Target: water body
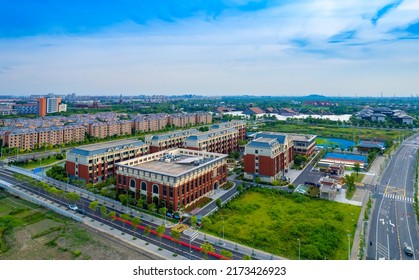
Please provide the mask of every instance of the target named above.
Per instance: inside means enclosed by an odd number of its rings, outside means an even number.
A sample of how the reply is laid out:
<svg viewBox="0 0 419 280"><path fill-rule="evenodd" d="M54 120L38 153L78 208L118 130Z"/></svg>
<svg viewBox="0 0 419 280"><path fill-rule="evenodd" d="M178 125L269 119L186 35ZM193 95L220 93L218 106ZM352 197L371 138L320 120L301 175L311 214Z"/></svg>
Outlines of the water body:
<svg viewBox="0 0 419 280"><path fill-rule="evenodd" d="M320 143L315 144L317 145L316 146L324 148L331 147L336 147L336 144L339 148L344 149L348 149L349 147L353 147L357 144L354 142L349 140L337 138L331 138L317 137L316 141Z"/></svg>
<svg viewBox="0 0 419 280"><path fill-rule="evenodd" d="M255 116L259 117L267 115L275 116L278 120L286 120L289 118L291 118L304 119L310 116L313 118L324 119L329 119L333 121L339 121L337 120L344 121L349 121L351 114L335 115L318 115L312 114L314 115L301 114L293 116L285 116L277 114L258 114ZM235 111L231 112L223 113L235 116L247 116L249 115L242 114L242 111Z"/></svg>

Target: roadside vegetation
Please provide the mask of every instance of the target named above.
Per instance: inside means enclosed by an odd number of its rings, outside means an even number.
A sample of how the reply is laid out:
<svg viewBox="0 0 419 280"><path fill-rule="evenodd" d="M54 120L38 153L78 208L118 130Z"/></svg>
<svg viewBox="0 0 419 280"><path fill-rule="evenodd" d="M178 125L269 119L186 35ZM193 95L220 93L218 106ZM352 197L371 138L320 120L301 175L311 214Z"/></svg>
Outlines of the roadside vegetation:
<svg viewBox="0 0 419 280"><path fill-rule="evenodd" d="M51 165L57 162L62 161L66 159L66 154L64 153L58 153L52 156L48 156L41 159L32 158L31 160L27 159L23 161L16 162L16 161L11 162L12 165L18 166L27 169L32 169L44 166Z"/></svg>
<svg viewBox="0 0 419 280"><path fill-rule="evenodd" d="M204 226L204 231L218 236L222 236L222 227L224 218L224 230L225 238L242 244L292 259L298 259L298 238L301 242L301 259L347 259L347 233L354 234L361 208L356 206L318 199L312 199L306 196L298 194L288 194L283 191L253 187L222 206L220 210L210 217L211 222Z"/></svg>

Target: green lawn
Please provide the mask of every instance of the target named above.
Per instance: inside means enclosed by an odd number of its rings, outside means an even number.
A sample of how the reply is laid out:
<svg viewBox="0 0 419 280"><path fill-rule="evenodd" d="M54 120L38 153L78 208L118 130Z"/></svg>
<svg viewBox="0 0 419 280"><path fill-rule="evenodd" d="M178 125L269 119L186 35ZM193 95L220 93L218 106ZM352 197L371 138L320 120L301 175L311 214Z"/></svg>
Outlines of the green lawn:
<svg viewBox="0 0 419 280"><path fill-rule="evenodd" d="M359 183L362 182L363 178L364 180L365 174L359 173L358 172L358 177L357 175L356 177L356 172L353 172L355 175L354 174L355 178L355 183Z"/></svg>
<svg viewBox="0 0 419 280"><path fill-rule="evenodd" d="M301 241L301 259L347 259L347 234L354 236L357 221L360 213L361 207L324 200L312 199L302 195L292 194L281 194L275 190L253 188L232 201L220 210L210 217L212 223L206 227L205 231L220 236L222 235L222 216L224 220L225 238L243 244L291 259L298 259L298 237Z"/></svg>

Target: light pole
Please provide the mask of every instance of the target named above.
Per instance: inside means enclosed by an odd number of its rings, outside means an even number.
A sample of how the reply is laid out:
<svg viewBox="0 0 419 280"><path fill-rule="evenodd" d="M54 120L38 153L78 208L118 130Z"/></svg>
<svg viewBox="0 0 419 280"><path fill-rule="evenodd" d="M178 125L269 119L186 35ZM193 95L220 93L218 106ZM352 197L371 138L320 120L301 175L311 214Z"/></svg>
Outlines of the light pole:
<svg viewBox="0 0 419 280"><path fill-rule="evenodd" d="M351 258L350 253L350 238L351 234L347 234L348 240L348 260L352 259Z"/></svg>
<svg viewBox="0 0 419 280"><path fill-rule="evenodd" d="M301 247L300 238L296 239L298 240L298 247L299 245L298 250L298 258L300 261L300 249Z"/></svg>

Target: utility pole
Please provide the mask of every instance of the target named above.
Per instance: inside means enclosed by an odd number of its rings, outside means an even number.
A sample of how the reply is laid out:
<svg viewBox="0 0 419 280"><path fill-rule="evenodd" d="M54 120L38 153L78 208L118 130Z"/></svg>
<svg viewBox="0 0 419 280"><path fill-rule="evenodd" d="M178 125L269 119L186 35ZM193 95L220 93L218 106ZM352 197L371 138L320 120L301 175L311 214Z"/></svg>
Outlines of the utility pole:
<svg viewBox="0 0 419 280"><path fill-rule="evenodd" d="M347 234L348 238L348 260L352 259L351 258L350 253L350 240L351 234Z"/></svg>
<svg viewBox="0 0 419 280"><path fill-rule="evenodd" d="M301 247L300 238L296 239L298 240L299 247L298 248L298 258L300 261L300 249Z"/></svg>

